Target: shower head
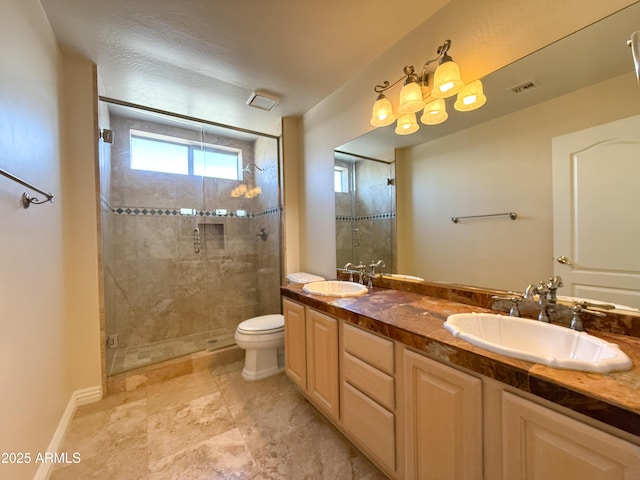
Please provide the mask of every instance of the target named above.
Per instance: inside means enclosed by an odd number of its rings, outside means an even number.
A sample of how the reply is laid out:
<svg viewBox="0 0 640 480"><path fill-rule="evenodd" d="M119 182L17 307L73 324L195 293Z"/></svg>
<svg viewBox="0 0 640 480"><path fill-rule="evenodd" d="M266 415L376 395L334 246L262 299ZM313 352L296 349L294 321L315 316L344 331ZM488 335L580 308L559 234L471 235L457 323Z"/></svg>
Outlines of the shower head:
<svg viewBox="0 0 640 480"><path fill-rule="evenodd" d="M243 172L247 173L251 173L251 168L249 167L253 167L260 172L264 172L264 170L254 163L248 163L243 170Z"/></svg>

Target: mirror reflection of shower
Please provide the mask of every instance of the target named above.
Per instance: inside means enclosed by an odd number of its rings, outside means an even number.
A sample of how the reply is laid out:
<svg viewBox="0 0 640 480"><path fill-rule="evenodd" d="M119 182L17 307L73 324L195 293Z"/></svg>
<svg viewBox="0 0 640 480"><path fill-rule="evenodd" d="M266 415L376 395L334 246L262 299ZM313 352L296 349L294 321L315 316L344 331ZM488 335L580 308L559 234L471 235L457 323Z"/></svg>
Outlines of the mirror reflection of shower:
<svg viewBox="0 0 640 480"><path fill-rule="evenodd" d="M254 172L256 170L263 174L264 170L265 169L263 169L254 163L249 163L244 167L243 172L247 173L251 173L251 168L254 168Z"/></svg>
<svg viewBox="0 0 640 480"><path fill-rule="evenodd" d="M336 214L336 267L341 268L348 262L367 265L374 261L383 260L388 269L395 267L395 181L395 162L378 159L336 151L334 155L334 183Z"/></svg>
<svg viewBox="0 0 640 480"><path fill-rule="evenodd" d="M233 345L236 325L249 318L280 311L280 199L277 137L222 127L202 121L197 122L100 99L100 127L113 130L114 141L111 145L101 142L100 169L102 220L107 374L112 375L199 351L214 350ZM242 194L228 195L236 189Z"/></svg>

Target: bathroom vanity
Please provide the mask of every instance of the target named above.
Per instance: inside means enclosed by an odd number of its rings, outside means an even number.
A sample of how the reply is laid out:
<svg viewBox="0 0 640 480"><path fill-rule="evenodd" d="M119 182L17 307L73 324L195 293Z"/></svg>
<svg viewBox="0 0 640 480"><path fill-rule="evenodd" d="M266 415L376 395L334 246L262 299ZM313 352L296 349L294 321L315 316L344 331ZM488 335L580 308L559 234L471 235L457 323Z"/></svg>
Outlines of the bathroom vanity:
<svg viewBox="0 0 640 480"><path fill-rule="evenodd" d="M605 375L556 369L492 353L451 336L441 325L451 313L490 312L490 292L475 293L441 285L425 291L425 284L380 280L366 295L349 298L311 295L294 285L281 288L285 321L285 373L297 384L299 390L385 473L393 479L531 479L570 480L574 478L627 479L640 477L640 337L602 332L589 332L620 346L633 362L632 370Z"/></svg>

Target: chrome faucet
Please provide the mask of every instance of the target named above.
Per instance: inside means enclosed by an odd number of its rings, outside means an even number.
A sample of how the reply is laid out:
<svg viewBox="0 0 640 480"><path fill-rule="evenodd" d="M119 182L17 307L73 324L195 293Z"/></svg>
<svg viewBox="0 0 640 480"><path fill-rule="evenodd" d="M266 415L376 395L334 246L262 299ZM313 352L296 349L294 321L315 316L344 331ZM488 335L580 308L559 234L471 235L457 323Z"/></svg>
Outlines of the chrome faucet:
<svg viewBox="0 0 640 480"><path fill-rule="evenodd" d="M545 282L541 281L537 286L531 284L527 287L523 296L524 299L533 299L534 295L539 295L538 301L539 309L538 321L550 323L550 320L547 312L548 304L548 295L550 290Z"/></svg>
<svg viewBox="0 0 640 480"><path fill-rule="evenodd" d="M557 289L564 286L562 280L560 276L555 276L550 278L546 285L548 290L547 297L549 303L555 304L557 301Z"/></svg>
<svg viewBox="0 0 640 480"><path fill-rule="evenodd" d="M343 268L344 271L349 273L349 281L352 282L354 281L353 273L354 273L352 269L356 268L355 267L355 265L353 263L349 262L345 264Z"/></svg>
<svg viewBox="0 0 640 480"><path fill-rule="evenodd" d="M381 259L376 262L372 261L369 265L371 275L375 277L376 273L375 269L379 267L383 268L387 267L382 259Z"/></svg>
<svg viewBox="0 0 640 480"><path fill-rule="evenodd" d="M358 273L358 283L364 284L364 272L367 267L364 264L360 263L357 266L350 262L349 262L342 268L349 273L349 281L353 282L354 280L353 274L356 272Z"/></svg>
<svg viewBox="0 0 640 480"><path fill-rule="evenodd" d="M526 287L523 297L525 299L533 299L534 295L539 293L538 292L538 287L532 284L531 284Z"/></svg>

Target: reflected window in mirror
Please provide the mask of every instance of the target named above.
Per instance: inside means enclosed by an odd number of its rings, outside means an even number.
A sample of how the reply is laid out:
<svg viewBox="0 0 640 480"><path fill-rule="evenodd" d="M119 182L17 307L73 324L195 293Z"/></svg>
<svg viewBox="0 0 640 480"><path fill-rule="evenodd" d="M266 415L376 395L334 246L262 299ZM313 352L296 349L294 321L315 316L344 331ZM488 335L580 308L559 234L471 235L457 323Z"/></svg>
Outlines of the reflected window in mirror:
<svg viewBox="0 0 640 480"><path fill-rule="evenodd" d="M347 167L336 165L334 168L334 191L337 193L349 193L349 171Z"/></svg>

